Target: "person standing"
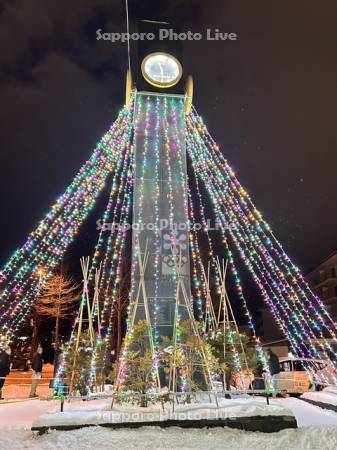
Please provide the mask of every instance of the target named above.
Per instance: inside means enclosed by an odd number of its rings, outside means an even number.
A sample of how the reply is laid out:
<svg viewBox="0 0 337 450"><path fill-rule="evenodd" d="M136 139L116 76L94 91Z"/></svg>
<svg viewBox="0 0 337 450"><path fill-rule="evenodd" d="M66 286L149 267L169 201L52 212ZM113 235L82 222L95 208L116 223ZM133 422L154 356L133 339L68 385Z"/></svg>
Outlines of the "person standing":
<svg viewBox="0 0 337 450"><path fill-rule="evenodd" d="M281 371L281 369L278 356L273 352L271 351L273 350L268 349L266 353L266 357L269 365L269 369L271 378L271 384L273 391L273 397L275 397L276 396L275 391L277 388L277 383L278 375Z"/></svg>
<svg viewBox="0 0 337 450"><path fill-rule="evenodd" d="M36 391L39 381L41 378L42 374L43 362L44 362L41 355L42 355L43 350L41 346L38 346L37 350L33 357L32 362L32 371L33 369L32 382L31 389L29 398L30 397L31 398L37 397Z"/></svg>
<svg viewBox="0 0 337 450"><path fill-rule="evenodd" d="M1 351L0 356L0 400L3 400L2 393L2 389L5 382L6 377L10 372L11 365L10 361L11 349L10 347L6 347L5 350Z"/></svg>
<svg viewBox="0 0 337 450"><path fill-rule="evenodd" d="M259 361L255 369L254 374L254 380L253 385L254 389L259 390L264 390L265 388L265 371L263 365L261 361Z"/></svg>

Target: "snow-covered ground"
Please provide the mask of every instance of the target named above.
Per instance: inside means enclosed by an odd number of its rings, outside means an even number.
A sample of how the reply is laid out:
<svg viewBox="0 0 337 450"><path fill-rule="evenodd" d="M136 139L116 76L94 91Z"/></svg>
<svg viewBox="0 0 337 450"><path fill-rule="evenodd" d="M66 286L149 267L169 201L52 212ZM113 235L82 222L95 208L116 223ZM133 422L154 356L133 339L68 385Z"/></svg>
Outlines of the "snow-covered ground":
<svg viewBox="0 0 337 450"><path fill-rule="evenodd" d="M337 448L337 413L324 410L295 398L271 400L272 405L281 405L292 411L296 417L300 428L284 430L277 433L270 434L247 432L228 428L200 429L189 429L145 427L140 429L115 430L98 427L92 427L66 432L56 431L40 436L34 435L30 430L31 423L42 414L59 411L59 401L44 401L34 400L0 405L0 449L9 450L34 449L92 449L94 445L99 450L112 448L125 449L214 449L226 448L237 449L284 449L320 449L328 450ZM107 406L107 400L102 399L88 402L82 402L82 408L86 411L93 411ZM65 411L71 411L79 408L79 402L65 404Z"/></svg>
<svg viewBox="0 0 337 450"><path fill-rule="evenodd" d="M32 425L36 427L58 425L81 424L95 424L133 422L147 422L173 420L226 419L236 417L267 416L293 416L292 412L283 404L274 402L268 406L264 398L240 398L231 400L223 398L218 398L218 406L214 401L210 404L208 396L204 398L197 398L198 403L176 405L173 412L171 404L167 403L163 409L160 404L152 405L146 408L142 408L138 406L126 405L122 406L115 404L111 411L111 398L97 400L86 402L73 402L65 404L64 412L54 412L45 414L39 417Z"/></svg>
<svg viewBox="0 0 337 450"><path fill-rule="evenodd" d="M293 397L291 397L284 399L276 399L271 402L278 402L283 403L292 411L295 416L297 420L298 427L334 427L332 434L333 435L337 436L337 413L323 409L305 402ZM324 446L320 448L324 448Z"/></svg>
<svg viewBox="0 0 337 450"><path fill-rule="evenodd" d="M302 397L306 399L318 402L325 403L329 405L337 406L337 387L335 386L328 386L330 387L326 387L323 391L315 392L309 392L302 394L301 398Z"/></svg>
<svg viewBox="0 0 337 450"><path fill-rule="evenodd" d="M103 428L91 427L86 429L64 432L52 432L39 437L33 437L29 431L20 430L11 434L7 433L1 435L0 449L13 449L17 450L26 449L42 450L57 449L78 449L82 450L95 448L100 450L111 449L139 449L143 450L152 449L180 449L184 450L193 449L220 449L261 450L280 449L284 450L299 449L335 450L337 446L337 432L333 430L315 427L283 430L277 433L270 434L246 432L229 428L199 429L187 430L176 428L165 429L153 427L147 427L137 430L121 430L115 431Z"/></svg>

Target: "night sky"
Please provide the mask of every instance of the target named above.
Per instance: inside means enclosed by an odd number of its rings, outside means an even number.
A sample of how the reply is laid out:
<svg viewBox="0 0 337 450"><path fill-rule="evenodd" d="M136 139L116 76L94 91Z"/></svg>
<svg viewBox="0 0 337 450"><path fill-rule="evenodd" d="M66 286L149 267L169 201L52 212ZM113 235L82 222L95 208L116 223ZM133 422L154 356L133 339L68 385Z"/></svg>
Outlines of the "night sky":
<svg viewBox="0 0 337 450"><path fill-rule="evenodd" d="M232 42L192 41L185 45L185 70L193 75L195 84L194 104L242 182L293 260L305 270L318 263L337 247L337 188L337 136L336 127L337 105L337 61L336 54L337 32L337 4L335 0L282 0L158 1L129 1L131 19L167 20L187 31L204 32L209 28L236 33L239 40ZM102 135L113 121L123 103L127 62L126 44L96 41L96 31L99 27L108 32L125 31L124 1L92 0L0 0L0 119L1 169L0 184L1 206L0 262L1 266L47 211L55 198L63 192ZM87 237L95 242L97 235L94 224Z"/></svg>

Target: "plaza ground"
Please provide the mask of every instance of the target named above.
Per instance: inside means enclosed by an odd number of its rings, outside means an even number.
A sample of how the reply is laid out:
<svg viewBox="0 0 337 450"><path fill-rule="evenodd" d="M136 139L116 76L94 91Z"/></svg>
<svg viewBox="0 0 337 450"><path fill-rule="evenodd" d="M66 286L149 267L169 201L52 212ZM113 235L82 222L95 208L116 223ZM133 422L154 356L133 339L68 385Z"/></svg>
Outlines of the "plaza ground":
<svg viewBox="0 0 337 450"><path fill-rule="evenodd" d="M296 398L272 399L272 403L281 404L292 411L298 422L298 429L290 429L271 434L250 432L226 428L202 429L191 429L146 427L139 429L114 430L98 427L92 427L71 431L52 431L42 436L38 436L30 431L31 425L39 416L48 412L55 412L59 410L59 401L31 400L4 403L0 404L0 449L12 450L31 449L90 449L94 446L98 449L118 448L119 450L126 449L215 449L225 448L238 449L308 449L320 449L328 450L337 448L337 413L319 408ZM87 403L86 408L94 408L96 400Z"/></svg>

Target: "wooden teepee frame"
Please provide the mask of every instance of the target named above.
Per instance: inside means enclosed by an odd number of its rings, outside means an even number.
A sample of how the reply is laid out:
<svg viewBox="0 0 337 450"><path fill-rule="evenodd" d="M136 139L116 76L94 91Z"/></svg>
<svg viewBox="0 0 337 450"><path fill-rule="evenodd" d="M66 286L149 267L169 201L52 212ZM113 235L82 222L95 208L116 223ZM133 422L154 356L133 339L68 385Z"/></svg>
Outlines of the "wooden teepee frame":
<svg viewBox="0 0 337 450"><path fill-rule="evenodd" d="M91 314L92 312L92 321L94 321L94 316L96 312L97 322L97 332L98 338L101 338L101 319L100 315L99 294L99 288L101 275L102 265L102 261L97 269L96 267L94 281L94 295L92 309Z"/></svg>
<svg viewBox="0 0 337 450"><path fill-rule="evenodd" d="M147 323L148 327L150 347L152 355L155 355L155 348L153 336L151 320L148 303L148 299L146 290L145 279L145 273L149 257L148 243L147 239L146 241L143 259L141 253L139 241L137 238L136 243L138 247L138 262L139 266L140 278L138 286L135 300L131 306L130 320L128 328L129 332L132 332L136 320L137 312L141 306L144 308L145 315L145 319ZM120 386L120 378L122 367L119 363L115 385L116 385L115 392L119 392ZM155 369L155 376L157 388L159 391L161 386L160 381L158 366L154 363ZM139 299L142 298L142 301Z"/></svg>
<svg viewBox="0 0 337 450"><path fill-rule="evenodd" d="M226 353L226 334L231 331L232 323L239 339L239 343L243 357L245 369L249 370L247 359L243 344L241 338L239 330L228 295L226 287L226 278L228 265L228 261L222 260L221 264L219 258L217 258L216 261L217 270L219 275L220 283L220 301L216 325L216 329L219 330L221 326L222 328L224 338L223 349L223 356L225 361ZM221 313L222 311L223 319L221 323ZM241 383L242 381L242 374L240 373Z"/></svg>
<svg viewBox="0 0 337 450"><path fill-rule="evenodd" d="M176 332L179 325L180 316L179 312L180 308L186 308L190 322L192 326L192 333L196 336L202 360L202 367L206 384L209 391L213 390L211 371L203 343L194 317L190 299L187 293L182 272L183 263L180 251L179 256L176 248L172 247L172 255L178 280L176 294L173 334L173 362L170 368L169 377L169 390L176 393L177 389L176 369L177 369L176 357L178 345ZM183 300L183 304L180 304L180 300L181 296Z"/></svg>
<svg viewBox="0 0 337 450"><path fill-rule="evenodd" d="M207 276L205 272L205 269L202 263L201 264L202 272L205 284L206 290L206 297L204 323L204 332L211 331L215 332L217 328L217 320L210 292L210 261L207 268Z"/></svg>
<svg viewBox="0 0 337 450"><path fill-rule="evenodd" d="M82 257L80 261L83 277L83 288L79 314L78 319L76 319L75 328L74 332L77 328L75 344L74 360L73 358L71 377L69 389L71 393L74 379L76 362L78 350L80 342L83 329L83 323L84 321L88 322L88 330L90 338L91 345L93 348L95 340L95 336L92 317L92 313L94 309L94 305L92 309L90 303L88 284L89 280L89 273L90 257ZM87 319L84 318L84 314L85 306L87 311Z"/></svg>

